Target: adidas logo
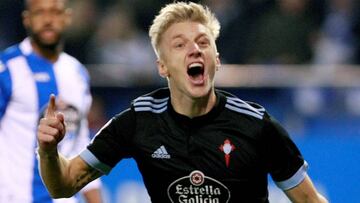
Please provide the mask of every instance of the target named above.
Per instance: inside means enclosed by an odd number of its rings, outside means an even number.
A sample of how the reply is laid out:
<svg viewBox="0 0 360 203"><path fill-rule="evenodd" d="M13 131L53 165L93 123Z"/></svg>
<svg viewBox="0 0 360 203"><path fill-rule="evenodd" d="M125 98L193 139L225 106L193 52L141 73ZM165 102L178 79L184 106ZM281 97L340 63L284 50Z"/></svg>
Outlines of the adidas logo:
<svg viewBox="0 0 360 203"><path fill-rule="evenodd" d="M151 154L152 158L166 159L170 159L170 156L164 146L165 145L161 145L152 155Z"/></svg>

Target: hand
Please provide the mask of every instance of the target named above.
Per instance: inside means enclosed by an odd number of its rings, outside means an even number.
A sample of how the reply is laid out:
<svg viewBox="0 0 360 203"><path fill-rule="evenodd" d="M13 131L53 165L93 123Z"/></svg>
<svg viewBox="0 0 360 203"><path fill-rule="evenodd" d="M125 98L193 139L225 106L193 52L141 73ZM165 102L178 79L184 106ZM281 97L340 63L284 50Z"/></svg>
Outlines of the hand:
<svg viewBox="0 0 360 203"><path fill-rule="evenodd" d="M45 116L40 120L37 133L37 137L39 146L39 152L45 153L49 154L53 152L57 152L57 147L58 143L62 140L65 134L66 130L65 129L64 116L61 112L56 112L56 108L55 95L51 94L49 99L48 106L46 110Z"/></svg>

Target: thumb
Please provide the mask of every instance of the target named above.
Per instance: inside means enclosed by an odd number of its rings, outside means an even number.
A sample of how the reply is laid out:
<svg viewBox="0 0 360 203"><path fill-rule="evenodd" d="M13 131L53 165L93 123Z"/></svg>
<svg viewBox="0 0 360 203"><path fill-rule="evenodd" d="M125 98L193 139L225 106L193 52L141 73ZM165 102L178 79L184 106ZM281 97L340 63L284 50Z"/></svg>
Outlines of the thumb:
<svg viewBox="0 0 360 203"><path fill-rule="evenodd" d="M55 117L56 107L55 99L55 95L53 94L51 94L49 98L49 100L45 115L45 118Z"/></svg>
<svg viewBox="0 0 360 203"><path fill-rule="evenodd" d="M65 117L63 113L59 112L57 114L56 112L56 117L60 122L64 124L65 120Z"/></svg>
<svg viewBox="0 0 360 203"><path fill-rule="evenodd" d="M56 118L60 121L63 126L64 127L60 130L62 135L65 135L66 131L65 118L63 113L59 112L60 113L56 113Z"/></svg>

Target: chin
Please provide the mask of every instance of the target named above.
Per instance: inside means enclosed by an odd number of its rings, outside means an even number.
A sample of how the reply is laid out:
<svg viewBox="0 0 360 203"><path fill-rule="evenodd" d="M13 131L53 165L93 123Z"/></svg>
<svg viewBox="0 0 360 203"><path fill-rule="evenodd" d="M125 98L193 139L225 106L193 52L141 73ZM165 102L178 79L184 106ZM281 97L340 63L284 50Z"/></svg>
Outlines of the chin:
<svg viewBox="0 0 360 203"><path fill-rule="evenodd" d="M56 49L59 43L58 41L54 42L41 42L39 45L39 46L47 49L52 49L50 50L55 49Z"/></svg>
<svg viewBox="0 0 360 203"><path fill-rule="evenodd" d="M211 92L211 88L199 87L194 87L196 88L191 88L190 91L189 91L192 98L197 99L207 97L209 96Z"/></svg>
<svg viewBox="0 0 360 203"><path fill-rule="evenodd" d="M42 37L42 36L38 34L33 34L32 37L36 44L41 47L47 49L56 49L60 42L60 40L59 36L53 37Z"/></svg>

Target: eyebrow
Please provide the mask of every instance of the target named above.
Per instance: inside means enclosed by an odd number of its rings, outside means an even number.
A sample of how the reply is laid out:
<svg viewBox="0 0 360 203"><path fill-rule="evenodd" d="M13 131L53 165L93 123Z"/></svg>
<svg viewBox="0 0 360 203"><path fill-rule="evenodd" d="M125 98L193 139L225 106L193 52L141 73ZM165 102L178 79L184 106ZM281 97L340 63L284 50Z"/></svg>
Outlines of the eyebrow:
<svg viewBox="0 0 360 203"><path fill-rule="evenodd" d="M170 39L173 40L177 38L183 38L184 35L182 34L178 34L174 36Z"/></svg>
<svg viewBox="0 0 360 203"><path fill-rule="evenodd" d="M200 33L199 35L195 37L195 41L196 40L203 37L209 38L208 37L206 33ZM185 36L182 34L178 34L174 36L170 39L173 40L178 38L182 38Z"/></svg>

